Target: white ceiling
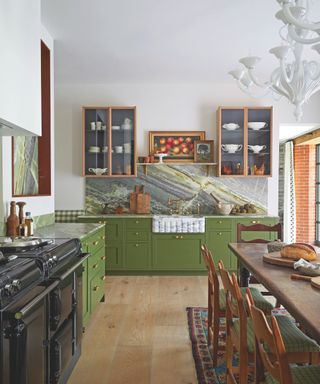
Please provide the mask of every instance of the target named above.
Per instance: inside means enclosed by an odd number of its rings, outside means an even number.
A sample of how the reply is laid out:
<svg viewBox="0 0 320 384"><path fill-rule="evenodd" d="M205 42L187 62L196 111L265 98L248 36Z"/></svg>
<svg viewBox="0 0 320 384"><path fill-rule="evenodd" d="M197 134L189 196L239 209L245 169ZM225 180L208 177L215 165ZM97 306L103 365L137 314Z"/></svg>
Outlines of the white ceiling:
<svg viewBox="0 0 320 384"><path fill-rule="evenodd" d="M259 66L260 73L267 75L277 62L268 52L270 48L280 44L278 30L281 24L274 16L279 7L276 0L117 0L42 0L42 21L55 40L55 79L57 83L147 83L216 82L224 83L232 81L227 72L235 67L239 58L248 55L257 55L262 57L263 61ZM320 19L320 1L314 1L318 12L314 13Z"/></svg>

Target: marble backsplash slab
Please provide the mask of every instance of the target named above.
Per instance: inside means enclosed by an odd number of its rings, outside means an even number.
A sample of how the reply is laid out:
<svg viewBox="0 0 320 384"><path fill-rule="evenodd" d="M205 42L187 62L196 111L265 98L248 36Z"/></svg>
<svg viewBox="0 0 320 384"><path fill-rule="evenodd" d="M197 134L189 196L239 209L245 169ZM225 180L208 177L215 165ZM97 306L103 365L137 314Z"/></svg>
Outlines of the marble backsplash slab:
<svg viewBox="0 0 320 384"><path fill-rule="evenodd" d="M196 166L191 164L181 165L167 164L163 165L148 166L148 175L143 174L143 166L138 166L138 178L130 178L86 179L86 213L96 214L102 212L102 205L107 204L107 213L114 213L116 207L121 206L127 211L129 210L129 195L134 189L134 185L145 185L145 192L151 193L151 214L170 214L170 209L167 203L169 198L181 200L181 214L197 213L199 205L201 214L215 214L213 197L209 194L213 193L219 200L237 204L254 203L258 214L265 214L267 210L268 184L267 178L249 177L221 177L207 176L207 166Z"/></svg>

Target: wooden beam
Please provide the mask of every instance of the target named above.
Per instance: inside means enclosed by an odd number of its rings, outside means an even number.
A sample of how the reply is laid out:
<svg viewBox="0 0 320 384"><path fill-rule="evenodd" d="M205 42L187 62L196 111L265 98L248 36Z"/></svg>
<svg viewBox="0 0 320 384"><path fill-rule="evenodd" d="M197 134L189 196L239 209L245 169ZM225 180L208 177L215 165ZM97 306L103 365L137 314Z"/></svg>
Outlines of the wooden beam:
<svg viewBox="0 0 320 384"><path fill-rule="evenodd" d="M320 144L320 128L310 132L309 132L301 136L300 136L293 140L294 145L313 145Z"/></svg>

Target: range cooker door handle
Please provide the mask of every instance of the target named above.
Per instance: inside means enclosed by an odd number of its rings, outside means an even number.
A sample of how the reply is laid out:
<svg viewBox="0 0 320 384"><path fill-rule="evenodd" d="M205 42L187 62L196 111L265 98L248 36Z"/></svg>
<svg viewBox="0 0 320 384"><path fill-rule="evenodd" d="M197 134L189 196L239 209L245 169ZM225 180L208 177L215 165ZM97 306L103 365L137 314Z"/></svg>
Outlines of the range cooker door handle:
<svg viewBox="0 0 320 384"><path fill-rule="evenodd" d="M61 297L61 291L62 290L58 289L52 293L51 297L52 301L51 314L52 317L50 322L51 324L51 329L54 330L58 327L59 323L60 323L62 306Z"/></svg>
<svg viewBox="0 0 320 384"><path fill-rule="evenodd" d="M15 313L14 317L18 320L22 318L28 314L33 308L36 305L52 291L59 283L59 281L54 281L52 284L43 291L27 304L17 312Z"/></svg>
<svg viewBox="0 0 320 384"><path fill-rule="evenodd" d="M82 253L81 256L80 260L74 264L63 274L59 276L60 281L61 280L64 280L66 277L80 266L81 266L84 261L92 254L89 253Z"/></svg>

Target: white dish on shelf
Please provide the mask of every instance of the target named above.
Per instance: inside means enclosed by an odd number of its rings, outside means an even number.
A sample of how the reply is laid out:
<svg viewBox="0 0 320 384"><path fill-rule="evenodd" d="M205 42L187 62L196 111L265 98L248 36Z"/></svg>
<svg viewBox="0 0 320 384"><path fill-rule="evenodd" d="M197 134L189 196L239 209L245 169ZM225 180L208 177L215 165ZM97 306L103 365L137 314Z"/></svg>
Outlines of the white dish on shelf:
<svg viewBox="0 0 320 384"><path fill-rule="evenodd" d="M223 128L229 131L233 131L239 128L240 128L239 124L233 123L225 123L227 124L223 124L222 127Z"/></svg>
<svg viewBox="0 0 320 384"><path fill-rule="evenodd" d="M88 150L88 152L93 153L99 153L100 151L100 147L96 146L90 146Z"/></svg>
<svg viewBox="0 0 320 384"><path fill-rule="evenodd" d="M108 151L108 146L104 146L103 148L102 146L101 152L103 153L107 153Z"/></svg>
<svg viewBox="0 0 320 384"><path fill-rule="evenodd" d="M94 173L96 175L100 175L98 176L102 175L108 171L108 168L88 168L88 171Z"/></svg>
<svg viewBox="0 0 320 384"><path fill-rule="evenodd" d="M262 150L266 149L266 145L248 145L248 147L253 153L257 154L261 152Z"/></svg>
<svg viewBox="0 0 320 384"><path fill-rule="evenodd" d="M112 130L120 130L120 126L112 126Z"/></svg>
<svg viewBox="0 0 320 384"><path fill-rule="evenodd" d="M267 124L266 122L248 122L248 128L249 128L253 130L259 130L264 128L268 125Z"/></svg>

